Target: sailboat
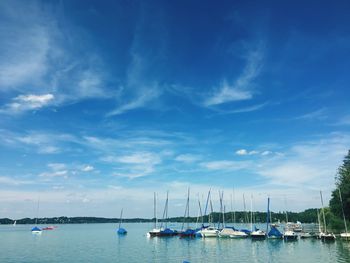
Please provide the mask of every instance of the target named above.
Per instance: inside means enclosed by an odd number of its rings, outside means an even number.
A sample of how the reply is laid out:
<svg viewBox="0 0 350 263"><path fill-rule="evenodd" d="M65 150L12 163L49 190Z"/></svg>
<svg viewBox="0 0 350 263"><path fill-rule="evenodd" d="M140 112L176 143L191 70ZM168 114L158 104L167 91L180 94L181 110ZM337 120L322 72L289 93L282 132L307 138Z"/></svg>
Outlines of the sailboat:
<svg viewBox="0 0 350 263"><path fill-rule="evenodd" d="M341 193L340 188L338 188L340 201L341 201L341 205L343 217L345 229L345 233L341 233L340 236L341 238L346 240L350 240L350 234L347 230L347 225L345 215L343 203L342 197Z"/></svg>
<svg viewBox="0 0 350 263"><path fill-rule="evenodd" d="M154 228L146 234L150 237L156 236L160 233L161 229L156 227L159 225L158 224L157 213L157 201L156 194L154 191L154 217L155 221L154 224Z"/></svg>
<svg viewBox="0 0 350 263"><path fill-rule="evenodd" d="M250 235L253 240L261 239L265 239L266 237L266 232L255 227L255 229L253 232L253 208L252 201L253 203L252 199L253 199L251 195L251 233Z"/></svg>
<svg viewBox="0 0 350 263"><path fill-rule="evenodd" d="M211 225L212 223L212 217L213 211L212 202L210 196L210 191L209 189L208 195L205 212L205 215L207 210L208 205L209 203L211 208L211 212L208 216L208 222L209 226L204 228L204 225L203 227L200 231L200 235L201 234L203 238L210 237L217 237L219 232L219 231L216 227Z"/></svg>
<svg viewBox="0 0 350 263"><path fill-rule="evenodd" d="M32 234L34 234L38 235L42 234L42 229L40 229L37 225L38 220L39 206L40 199L38 199L37 208L37 214L35 220L35 225L31 230Z"/></svg>
<svg viewBox="0 0 350 263"><path fill-rule="evenodd" d="M186 206L185 210L184 219L181 230L180 235L181 238L187 237L192 238L196 237L196 232L195 230L190 228L189 225L189 202L190 190L188 187L188 192ZM185 220L187 220L187 228L186 230L182 230L184 229Z"/></svg>
<svg viewBox="0 0 350 263"><path fill-rule="evenodd" d="M169 200L168 195L169 192L167 190L167 193L165 205L163 213L163 219L160 226L161 230L159 234L159 236L163 236L165 237L170 236L174 236L178 234L178 232L167 227L168 219L168 204ZM163 230L162 228L163 222L165 226Z"/></svg>
<svg viewBox="0 0 350 263"><path fill-rule="evenodd" d="M283 238L286 241L293 241L297 240L298 236L294 231L294 224L288 224L288 220L287 207L285 212L286 216L286 223L284 231Z"/></svg>
<svg viewBox="0 0 350 263"><path fill-rule="evenodd" d="M328 233L327 230L326 222L325 217L325 213L324 213L322 192L320 191L321 202L322 206L322 211L324 227L324 232L320 231L319 236L319 238L323 241L335 241L336 238L334 234L332 233Z"/></svg>
<svg viewBox="0 0 350 263"><path fill-rule="evenodd" d="M225 222L225 206L224 206L222 205L223 201L223 192L221 197L220 204L221 202L221 207L223 206L222 213L223 224L223 228L219 233L219 237L224 238L244 238L248 236L247 234L234 228L233 226L231 227L227 226ZM232 209L232 199L231 201L231 211ZM236 219L235 218L235 216L233 216L232 220Z"/></svg>
<svg viewBox="0 0 350 263"><path fill-rule="evenodd" d="M271 215L269 207L270 202L270 198L268 196L268 210L267 215L268 213L267 221L267 225L271 226L270 227L270 231L267 234L268 238L271 239L282 239L283 237L282 233L278 230L277 225L278 224L271 224Z"/></svg>
<svg viewBox="0 0 350 263"><path fill-rule="evenodd" d="M177 231L167 228L168 212L168 191L167 194L164 210L163 213L163 219L161 225L159 229L156 228L149 232L149 235L152 236L164 237L169 236L173 236L178 234ZM164 229L162 228L163 224L163 222L165 226Z"/></svg>
<svg viewBox="0 0 350 263"><path fill-rule="evenodd" d="M13 225L15 228L16 224L16 220L15 219Z"/></svg>
<svg viewBox="0 0 350 263"><path fill-rule="evenodd" d="M122 207L121 211L119 223L119 228L118 226L117 232L119 235L123 235L127 234L127 233L126 229L125 229L121 227L122 219L123 212L123 208Z"/></svg>

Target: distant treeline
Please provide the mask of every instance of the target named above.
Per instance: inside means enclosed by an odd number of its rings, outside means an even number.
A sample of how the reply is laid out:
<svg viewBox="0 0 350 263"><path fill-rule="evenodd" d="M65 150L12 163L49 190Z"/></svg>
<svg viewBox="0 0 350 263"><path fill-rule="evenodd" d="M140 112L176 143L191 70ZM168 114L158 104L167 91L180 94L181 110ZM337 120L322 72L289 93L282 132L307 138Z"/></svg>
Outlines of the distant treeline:
<svg viewBox="0 0 350 263"><path fill-rule="evenodd" d="M43 218L37 218L37 224L73 224L96 223L119 223L119 218L86 217L69 217L61 216L63 217ZM313 223L317 222L317 209L308 209L302 212L287 212L289 222L294 222L299 221L305 223ZM227 223L249 223L251 217L250 212L237 211L239 212L228 212L224 214L226 224ZM286 222L286 214L283 212L271 212L271 222ZM266 223L266 212L253 212L253 223ZM197 222L197 217L184 218L182 217L172 217L167 220L171 222ZM140 223L153 222L154 219L133 218L131 219L123 219L123 222L130 223ZM16 224L35 224L36 220L35 218L25 218L21 219L16 219ZM214 212L209 215L214 223L222 222L222 213ZM13 224L15 220L7 218L0 219L0 224ZM208 216L204 216L203 221L208 223ZM199 218L199 222L202 222L202 218ZM159 223L164 220L159 219Z"/></svg>

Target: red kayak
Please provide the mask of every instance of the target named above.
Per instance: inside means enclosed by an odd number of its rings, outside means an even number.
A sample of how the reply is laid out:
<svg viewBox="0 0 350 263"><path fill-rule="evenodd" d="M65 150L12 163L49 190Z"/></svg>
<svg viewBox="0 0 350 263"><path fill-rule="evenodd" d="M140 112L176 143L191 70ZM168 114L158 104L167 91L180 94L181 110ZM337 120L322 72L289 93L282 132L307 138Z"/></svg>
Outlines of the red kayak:
<svg viewBox="0 0 350 263"><path fill-rule="evenodd" d="M57 227L51 226L46 227L42 228L42 230L53 230Z"/></svg>

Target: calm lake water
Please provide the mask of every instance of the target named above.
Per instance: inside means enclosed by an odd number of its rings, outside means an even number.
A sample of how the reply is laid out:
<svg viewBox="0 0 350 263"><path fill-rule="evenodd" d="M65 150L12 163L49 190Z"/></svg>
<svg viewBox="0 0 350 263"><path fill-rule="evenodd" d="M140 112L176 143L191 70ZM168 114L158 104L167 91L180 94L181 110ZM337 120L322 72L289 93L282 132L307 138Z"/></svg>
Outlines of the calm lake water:
<svg viewBox="0 0 350 263"><path fill-rule="evenodd" d="M109 262L177 262L181 263L185 260L192 263L197 262L319 262L350 262L350 242L338 241L331 243L324 243L319 240L300 240L292 242L285 242L281 240L273 240L253 241L249 239L238 240L213 238L182 239L178 237L164 238L147 238L145 233L152 228L152 224L126 224L122 225L128 230L128 235L120 237L116 233L116 224L100 224L60 225L54 231L44 231L40 237L30 233L31 225L18 225L14 227L10 225L0 225L0 263L17 262L58 262L62 263L69 262L96 262L100 263Z"/></svg>

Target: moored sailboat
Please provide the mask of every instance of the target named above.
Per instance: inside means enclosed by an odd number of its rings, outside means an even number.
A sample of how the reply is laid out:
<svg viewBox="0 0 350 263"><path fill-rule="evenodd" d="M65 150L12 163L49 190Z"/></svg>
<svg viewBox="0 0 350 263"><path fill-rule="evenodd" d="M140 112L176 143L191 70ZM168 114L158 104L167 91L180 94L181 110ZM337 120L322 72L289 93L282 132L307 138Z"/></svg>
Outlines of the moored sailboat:
<svg viewBox="0 0 350 263"><path fill-rule="evenodd" d="M122 207L120 216L119 225L117 231L117 232L119 235L123 235L127 234L127 233L126 229L125 229L121 227L122 219L123 212L123 208Z"/></svg>
<svg viewBox="0 0 350 263"><path fill-rule="evenodd" d="M190 228L189 225L189 202L190 190L188 187L188 192L186 206L185 211L183 225L182 223L182 231L179 233L180 237L185 238L183 237L192 238L196 237L196 232L195 230ZM184 225L186 220L187 220L187 229L185 230L183 230L184 229Z"/></svg>
<svg viewBox="0 0 350 263"><path fill-rule="evenodd" d="M210 237L217 237L219 232L219 231L214 225L210 225L214 222L212 222L212 217L213 211L212 202L210 196L210 191L209 189L208 195L205 212L205 215L207 210L208 204L210 204L211 212L208 216L208 224L210 224L206 227L203 225L201 230L199 231L201 235L203 238Z"/></svg>
<svg viewBox="0 0 350 263"><path fill-rule="evenodd" d="M42 234L42 229L40 229L37 225L38 220L39 208L40 199L38 199L37 208L37 214L35 220L35 225L31 230L32 234L34 234L38 235Z"/></svg>
<svg viewBox="0 0 350 263"><path fill-rule="evenodd" d="M350 234L347 229L347 225L345 215L343 203L342 197L341 193L340 188L338 188L340 201L341 201L341 205L343 217L345 230L345 233L341 233L340 236L341 238L346 240L350 240Z"/></svg>
<svg viewBox="0 0 350 263"><path fill-rule="evenodd" d="M267 216L268 214L267 221L267 225L270 226L270 231L267 232L267 235L269 239L282 239L283 237L282 233L278 230L277 226L279 225L275 224L271 224L271 216L269 204L270 204L270 199L268 196L268 209Z"/></svg>
<svg viewBox="0 0 350 263"><path fill-rule="evenodd" d="M157 201L156 194L154 191L154 221L155 219L154 224L154 228L147 233L147 236L152 237L156 236L160 233L161 229L159 228L158 227L157 210Z"/></svg>
<svg viewBox="0 0 350 263"><path fill-rule="evenodd" d="M325 216L323 205L323 201L322 192L320 191L321 202L322 206L323 223L324 225L324 232L321 231L321 227L320 229L319 238L323 241L335 241L336 238L334 234L327 231L327 228Z"/></svg>
<svg viewBox="0 0 350 263"><path fill-rule="evenodd" d="M295 233L294 228L294 224L290 224L288 223L288 219L287 208L285 212L286 216L286 223L284 231L283 238L286 241L294 241L298 239L298 235Z"/></svg>
<svg viewBox="0 0 350 263"><path fill-rule="evenodd" d="M266 238L266 232L255 227L255 229L253 232L253 198L251 195L251 231L250 236L252 239L253 240L261 240Z"/></svg>

